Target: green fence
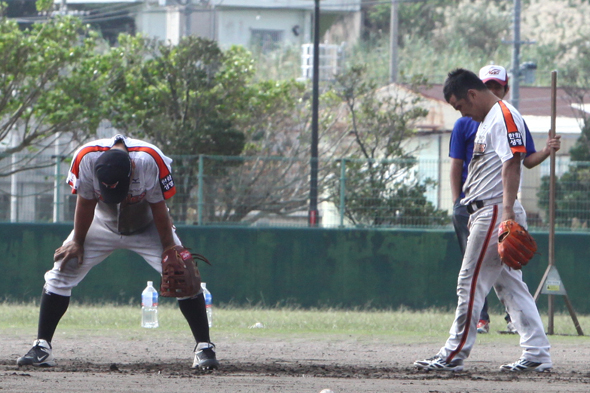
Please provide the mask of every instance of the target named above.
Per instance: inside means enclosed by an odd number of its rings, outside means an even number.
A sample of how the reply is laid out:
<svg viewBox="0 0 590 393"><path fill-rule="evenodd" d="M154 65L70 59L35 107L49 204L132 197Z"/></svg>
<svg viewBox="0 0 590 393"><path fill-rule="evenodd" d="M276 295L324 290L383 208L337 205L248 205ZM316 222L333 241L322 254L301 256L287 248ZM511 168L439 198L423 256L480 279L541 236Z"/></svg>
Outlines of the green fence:
<svg viewBox="0 0 590 393"><path fill-rule="evenodd" d="M177 232L185 244L210 259L214 266L201 265L202 276L217 303L278 305L293 304L305 307L344 307L367 306L383 309L404 306L415 309L434 307L454 307L456 303L455 287L460 263L460 253L454 232L447 230L333 229L218 227L180 226ZM65 224L1 224L0 229L0 249L5 256L0 283L0 295L6 299L27 301L39 297L44 280L42 274L52 266L52 254L72 228ZM138 255L120 249L92 271L73 293L73 299L86 302L114 301L120 303L139 303L139 298L147 280L159 281L157 274ZM590 313L590 305L587 301L590 266L586 257L590 254L590 233L557 233L556 238L556 264L576 312ZM533 233L539 244L539 253L523 271L530 290L534 293L547 266L547 233ZM500 307L493 294L490 298L492 307ZM540 308L546 308L546 295L539 300ZM564 303L557 300L558 309Z"/></svg>
<svg viewBox="0 0 590 393"><path fill-rule="evenodd" d="M308 221L310 164L308 159L277 157L232 157L197 155L195 156L174 156L173 171L177 193L168 203L175 221L180 224L305 227ZM373 161L348 159L320 160L318 174L320 226L325 228L450 228L451 198L448 159L429 159ZM72 222L76 197L65 182L69 163L60 157L15 155L18 160L46 167L0 178L0 222ZM568 157L560 157L557 164L556 223L558 229L588 231L590 220L590 201L587 197L590 193L590 163L570 163ZM549 172L549 162L545 161L536 170L525 170L520 198L529 216L529 226L542 229L547 228L548 188L546 176ZM11 157L5 157L0 164L6 164Z"/></svg>

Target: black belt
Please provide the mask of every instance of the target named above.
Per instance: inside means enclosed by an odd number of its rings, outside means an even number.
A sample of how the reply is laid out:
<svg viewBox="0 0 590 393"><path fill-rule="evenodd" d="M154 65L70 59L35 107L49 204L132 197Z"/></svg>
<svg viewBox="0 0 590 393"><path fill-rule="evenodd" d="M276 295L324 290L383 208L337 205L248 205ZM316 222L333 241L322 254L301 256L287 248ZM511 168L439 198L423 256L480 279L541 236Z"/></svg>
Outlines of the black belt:
<svg viewBox="0 0 590 393"><path fill-rule="evenodd" d="M470 203L466 205L467 213L472 214L483 207L486 206L502 203L503 199L502 197L496 197L498 198L494 198L485 200L479 200L473 201Z"/></svg>
<svg viewBox="0 0 590 393"><path fill-rule="evenodd" d="M467 210L469 214L472 214L479 209L483 207L484 207L484 202L479 200L471 203L466 206Z"/></svg>

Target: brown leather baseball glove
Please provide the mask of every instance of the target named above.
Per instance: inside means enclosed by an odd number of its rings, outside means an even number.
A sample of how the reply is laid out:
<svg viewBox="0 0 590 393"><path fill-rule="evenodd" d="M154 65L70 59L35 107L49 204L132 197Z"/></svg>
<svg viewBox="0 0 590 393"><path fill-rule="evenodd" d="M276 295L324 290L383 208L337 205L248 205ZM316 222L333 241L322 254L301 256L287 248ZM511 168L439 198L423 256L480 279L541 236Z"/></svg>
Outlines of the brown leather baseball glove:
<svg viewBox="0 0 590 393"><path fill-rule="evenodd" d="M186 297L193 296L199 292L201 285L201 277L196 263L194 259L199 259L210 264L206 258L198 254L191 254L189 250L179 245L175 245L165 250L162 255L162 278L160 288L160 295L164 297Z"/></svg>
<svg viewBox="0 0 590 393"><path fill-rule="evenodd" d="M502 262L508 266L515 269L520 269L527 264L537 251L537 245L531 234L514 220L506 220L501 223L499 228L498 251Z"/></svg>

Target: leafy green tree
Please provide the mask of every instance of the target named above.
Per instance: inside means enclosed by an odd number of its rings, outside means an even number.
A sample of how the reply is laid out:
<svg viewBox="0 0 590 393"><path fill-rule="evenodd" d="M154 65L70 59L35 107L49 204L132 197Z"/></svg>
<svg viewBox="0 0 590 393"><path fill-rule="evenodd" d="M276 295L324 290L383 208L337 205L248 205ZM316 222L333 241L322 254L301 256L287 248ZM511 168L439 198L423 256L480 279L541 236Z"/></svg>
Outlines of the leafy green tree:
<svg viewBox="0 0 590 393"><path fill-rule="evenodd" d="M353 157L342 161L333 167L333 176L328 188L331 199L336 206L340 206L340 176L344 165L346 197L344 215L353 223L357 225L385 226L400 225L441 225L448 221L447 212L436 209L426 198L424 194L434 183L431 179L421 180L413 169L417 162L410 152L405 151L404 144L414 133L413 125L418 120L426 116L427 111L419 106L419 96L403 89L391 92L386 88L377 90L375 84L367 81L364 77L366 71L364 66L354 66L337 78L336 94L343 100L347 109L349 121L345 133L349 135L348 148L344 157Z"/></svg>
<svg viewBox="0 0 590 393"><path fill-rule="evenodd" d="M587 197L590 193L590 163L586 162L574 162L569 167L568 171L556 180L555 189L555 225L559 227L572 228L587 228L590 223L590 202ZM542 177L542 183L538 192L539 206L545 210L547 218L549 213L549 176Z"/></svg>
<svg viewBox="0 0 590 393"><path fill-rule="evenodd" d="M119 38L120 46L109 51L110 64L116 64L107 92L111 98L109 116L115 127L129 134L148 138L170 155L176 155L175 178L179 192L170 205L176 220L194 222L199 203L204 207L204 221L209 222L223 221L241 222L254 210L258 217L269 214L288 214L305 204L299 175L293 175L293 169L306 167L299 162L304 150L300 141L302 115L306 110L306 104L302 102L305 86L293 81L254 81L255 69L251 54L241 47L234 47L222 52L214 41L192 37L185 38L176 46L148 40L140 36L123 36ZM203 201L198 200L199 164L197 155L203 155ZM244 155L292 157L290 160L237 158Z"/></svg>
<svg viewBox="0 0 590 393"><path fill-rule="evenodd" d="M223 221L255 221L270 215L284 216L301 209L308 203L309 141L304 137L308 132L309 103L303 99L306 92L304 85L292 80L279 82L273 81L249 82L246 89L240 94L234 96L241 102L234 107L243 108L234 118L235 127L246 135L246 143L239 166L227 167L227 175L221 181L223 191L220 200L224 213L218 217ZM248 60L249 55L241 51L232 53Z"/></svg>
<svg viewBox="0 0 590 393"><path fill-rule="evenodd" d="M227 94L219 81L225 71L222 67L224 55L213 41L192 37L183 39L177 46L149 40L140 36L121 35L119 39L120 46L111 50L109 56L114 59L119 58L117 76L107 88L112 97L110 118L115 127L129 134L146 137L170 154L210 154L233 155L240 154L244 146L244 135L233 128L231 116L223 99Z"/></svg>
<svg viewBox="0 0 590 393"><path fill-rule="evenodd" d="M400 1L398 7L398 25L399 36L416 35L426 38L430 38L434 29L444 21L444 11L445 7L455 7L459 0L435 0L427 2L410 2ZM391 2L376 3L367 7L365 11L366 17L364 18L366 38L373 39L385 36L389 38L391 11ZM400 44L403 44L403 40L400 40Z"/></svg>
<svg viewBox="0 0 590 393"><path fill-rule="evenodd" d="M436 50L445 51L453 45L462 47L463 51L469 50L472 56L477 56L484 59L481 63L485 64L502 44L502 39L511 35L512 11L511 3L499 1L479 0L462 0L454 7L445 7L444 12L444 25L439 25L434 31L433 44Z"/></svg>
<svg viewBox="0 0 590 393"><path fill-rule="evenodd" d="M582 127L581 134L576 143L570 150L570 156L571 162L568 168L568 171L555 180L555 225L560 227L573 228L587 227L590 223L590 201L587 196L590 195L590 123L587 117L583 120L584 127ZM539 202L539 206L546 211L547 222L549 215L549 198L550 180L549 176L543 176L541 185L537 194ZM582 91L577 87L576 91Z"/></svg>
<svg viewBox="0 0 590 393"><path fill-rule="evenodd" d="M146 138L161 148L169 155L180 155L176 161L175 169L178 194L170 204L175 218L184 221L198 173L198 165L195 154L237 156L244 150L245 135L233 127L234 108L227 99L241 84L240 77L243 70L225 66L226 57L214 41L192 37L184 38L176 46L138 36L120 35L120 46L111 50L109 56L113 59L119 59L116 71L117 76L107 88L112 98L109 107L111 112L109 117L115 127L130 135ZM223 173L223 168L209 166L209 174L219 176ZM227 77L226 73L233 73L234 78ZM211 210L210 215L215 217L215 212ZM206 206L215 206L210 202Z"/></svg>
<svg viewBox="0 0 590 393"><path fill-rule="evenodd" d="M93 72L84 72L82 64L93 64L97 55L95 51L101 40L76 18L58 16L43 23L35 24L26 29L20 29L15 21L4 18L0 19L0 138L3 146L3 158L14 153L28 153L25 158L19 160L16 165L4 164L0 170L1 177L27 169L52 165L51 160L43 161L42 155L58 135L62 135L62 154L69 154L67 140L82 141L95 131L100 119L101 97L96 93L101 79Z"/></svg>
<svg viewBox="0 0 590 393"><path fill-rule="evenodd" d="M541 5L538 25L532 25L539 32L540 44L546 51L552 51L559 68L559 83L567 94L570 103L581 108L590 96L590 49L587 44L590 34L590 30L586 24L582 23L575 33L564 28L575 22L585 22L588 18L589 4L579 1L570 2L557 8L551 6L556 4L555 0L544 4L536 3L531 5ZM590 202L588 198L590 191L590 117L583 109L575 112L582 126L580 135L575 144L570 150L570 164L567 171L555 180L555 220L556 226L571 228L589 227L590 221ZM549 214L549 177L545 175L537 195L539 199L539 206L545 210L547 218ZM559 32L558 37L546 31L546 25L541 28L541 24L549 22L551 26L555 25ZM548 13L557 21L547 17Z"/></svg>

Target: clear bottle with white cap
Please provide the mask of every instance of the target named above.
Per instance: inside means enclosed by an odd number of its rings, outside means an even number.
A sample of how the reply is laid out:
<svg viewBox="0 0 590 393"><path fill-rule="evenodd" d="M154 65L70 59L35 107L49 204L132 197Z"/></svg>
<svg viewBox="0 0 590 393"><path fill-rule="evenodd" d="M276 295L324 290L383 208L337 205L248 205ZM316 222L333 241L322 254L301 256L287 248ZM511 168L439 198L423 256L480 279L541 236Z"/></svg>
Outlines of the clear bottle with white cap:
<svg viewBox="0 0 590 393"><path fill-rule="evenodd" d="M142 293L142 317L141 326L144 328L156 328L159 326L158 319L158 294L157 290L153 286L153 282L148 280L147 286Z"/></svg>

